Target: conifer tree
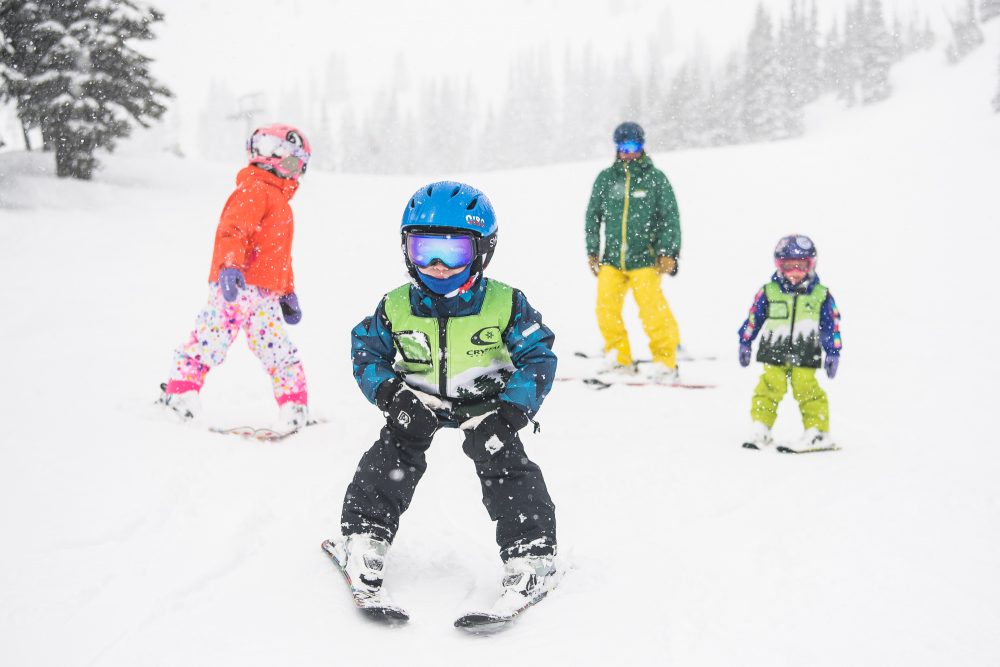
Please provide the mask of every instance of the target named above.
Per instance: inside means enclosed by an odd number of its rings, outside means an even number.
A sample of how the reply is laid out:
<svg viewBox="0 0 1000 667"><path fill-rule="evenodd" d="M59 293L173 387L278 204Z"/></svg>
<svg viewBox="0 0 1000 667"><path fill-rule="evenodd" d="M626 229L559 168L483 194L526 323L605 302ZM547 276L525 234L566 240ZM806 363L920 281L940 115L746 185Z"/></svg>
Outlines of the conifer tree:
<svg viewBox="0 0 1000 667"><path fill-rule="evenodd" d="M882 9L881 0L870 0L865 10L860 43L861 51L860 55L861 67L860 91L861 103L865 105L881 101L889 97L891 93L891 85L889 79L889 72L893 62L893 41L887 30Z"/></svg>
<svg viewBox="0 0 1000 667"><path fill-rule="evenodd" d="M980 7L980 20L984 23L1000 15L1000 0L981 0Z"/></svg>
<svg viewBox="0 0 1000 667"><path fill-rule="evenodd" d="M996 95L993 100L993 105L996 112L1000 113L1000 76L998 76L998 84L997 91ZM998 74L1000 74L1000 63L998 63Z"/></svg>
<svg viewBox="0 0 1000 667"><path fill-rule="evenodd" d="M156 10L129 0L61 0L53 3L23 2L16 13L23 30L12 36L12 46L18 54L16 65L21 79L12 84L21 121L41 128L45 147L55 150L57 175L89 179L96 164L94 153L98 148L113 150L116 140L129 135L133 121L143 126L164 114L163 100L171 93L153 79L148 70L149 59L130 47L131 40L152 39L151 25L163 18Z"/></svg>
<svg viewBox="0 0 1000 667"><path fill-rule="evenodd" d="M967 0L964 10L957 18L949 18L952 34L952 39L946 49L946 56L949 63L954 64L961 60L983 43L984 37L977 18L974 0Z"/></svg>
<svg viewBox="0 0 1000 667"><path fill-rule="evenodd" d="M789 112L787 98L782 80L782 72L774 37L771 17L762 4L758 6L755 23L748 40L743 97L743 123L747 138L752 141L784 138L789 136Z"/></svg>

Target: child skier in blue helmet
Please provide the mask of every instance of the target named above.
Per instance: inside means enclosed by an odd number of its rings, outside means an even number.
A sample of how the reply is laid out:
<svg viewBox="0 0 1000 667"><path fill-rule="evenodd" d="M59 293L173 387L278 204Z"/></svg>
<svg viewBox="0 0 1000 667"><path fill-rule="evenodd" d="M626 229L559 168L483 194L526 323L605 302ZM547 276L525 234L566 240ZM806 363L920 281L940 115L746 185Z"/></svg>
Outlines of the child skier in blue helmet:
<svg viewBox="0 0 1000 667"><path fill-rule="evenodd" d="M439 428L460 428L464 433L463 452L473 460L482 486L483 501L493 522L505 570L503 593L491 612L508 616L542 598L553 580L556 544L554 508L539 467L527 457L518 432L532 421L554 381L557 359L552 349L554 335L519 290L483 276L497 244L497 221L487 195L466 184L446 181L423 186L406 202L401 225L402 250L411 281L389 292L371 315L352 330L353 373L365 397L382 411L387 421L377 442L363 455L342 507L341 536L323 544L348 577L358 606L371 612L406 619L405 613L391 605L382 586L382 564L426 466L425 453Z"/></svg>

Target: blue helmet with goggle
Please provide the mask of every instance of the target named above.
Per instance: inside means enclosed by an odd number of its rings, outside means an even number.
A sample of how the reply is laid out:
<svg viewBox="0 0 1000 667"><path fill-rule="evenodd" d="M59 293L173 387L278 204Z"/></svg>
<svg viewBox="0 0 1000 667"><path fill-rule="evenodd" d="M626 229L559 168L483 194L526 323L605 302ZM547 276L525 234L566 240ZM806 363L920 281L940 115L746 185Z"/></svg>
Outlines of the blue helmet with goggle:
<svg viewBox="0 0 1000 667"><path fill-rule="evenodd" d="M469 185L452 181L440 181L425 186L413 194L404 210L400 226L404 256L410 273L415 276L417 266L424 267L439 262L450 268L471 265L472 271L481 273L489 263L495 248L498 228L492 204L484 193Z"/></svg>

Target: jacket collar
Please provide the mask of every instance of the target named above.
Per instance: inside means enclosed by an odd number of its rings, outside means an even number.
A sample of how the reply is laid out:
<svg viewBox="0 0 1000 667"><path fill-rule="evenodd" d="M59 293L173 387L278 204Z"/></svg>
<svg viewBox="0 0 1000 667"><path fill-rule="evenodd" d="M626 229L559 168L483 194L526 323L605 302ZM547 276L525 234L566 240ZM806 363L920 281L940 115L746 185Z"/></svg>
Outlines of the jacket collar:
<svg viewBox="0 0 1000 667"><path fill-rule="evenodd" d="M818 275L814 272L810 273L800 285L793 285L777 271L771 276L771 281L777 284L783 293L788 294L811 294L815 288L820 282Z"/></svg>
<svg viewBox="0 0 1000 667"><path fill-rule="evenodd" d="M445 297L434 294L416 282L412 280L409 294L412 312L417 316L428 317L457 317L475 314L480 311L485 295L487 280L480 277L469 289L451 297Z"/></svg>
<svg viewBox="0 0 1000 667"><path fill-rule="evenodd" d="M236 180L237 185L249 180L261 182L278 189L285 198L289 200L293 197L299 186L298 181L279 177L272 173L253 165L249 165L239 171Z"/></svg>

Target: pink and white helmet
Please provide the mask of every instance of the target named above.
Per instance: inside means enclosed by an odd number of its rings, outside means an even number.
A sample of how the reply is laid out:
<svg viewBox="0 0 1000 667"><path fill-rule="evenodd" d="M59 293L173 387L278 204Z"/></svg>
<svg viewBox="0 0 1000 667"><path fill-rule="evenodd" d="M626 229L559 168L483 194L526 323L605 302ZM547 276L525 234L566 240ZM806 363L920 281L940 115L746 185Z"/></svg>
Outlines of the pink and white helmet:
<svg viewBox="0 0 1000 667"><path fill-rule="evenodd" d="M280 177L296 180L304 173L311 155L311 148L307 139L297 128L282 124L273 124L256 129L247 142L247 149L250 163L260 165L272 171Z"/></svg>

